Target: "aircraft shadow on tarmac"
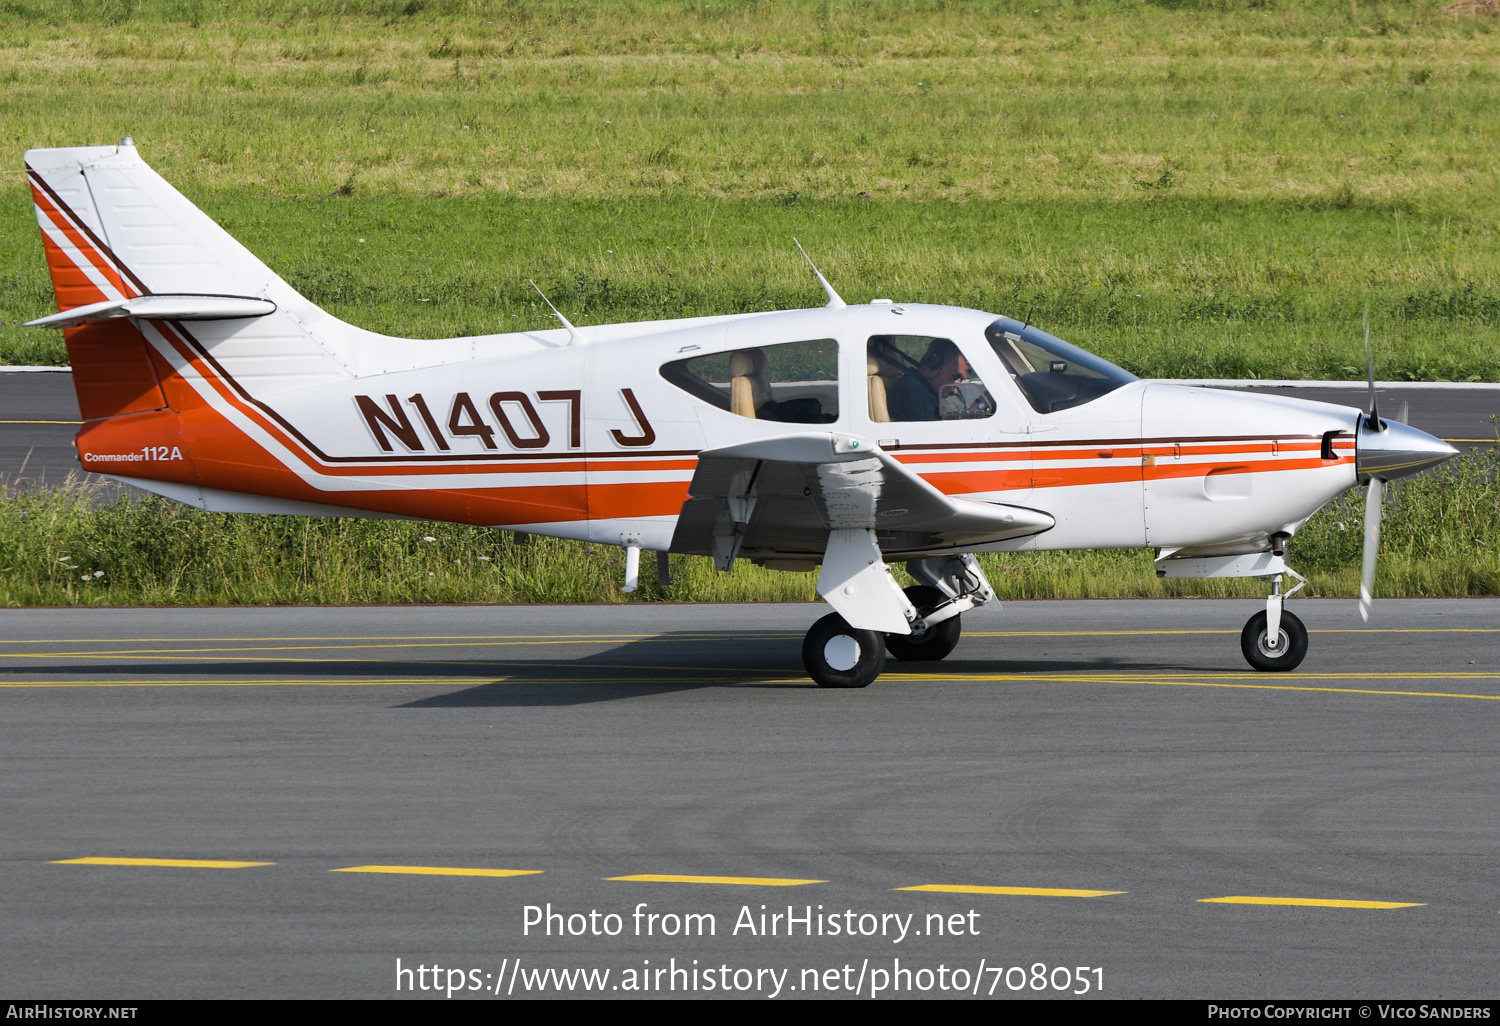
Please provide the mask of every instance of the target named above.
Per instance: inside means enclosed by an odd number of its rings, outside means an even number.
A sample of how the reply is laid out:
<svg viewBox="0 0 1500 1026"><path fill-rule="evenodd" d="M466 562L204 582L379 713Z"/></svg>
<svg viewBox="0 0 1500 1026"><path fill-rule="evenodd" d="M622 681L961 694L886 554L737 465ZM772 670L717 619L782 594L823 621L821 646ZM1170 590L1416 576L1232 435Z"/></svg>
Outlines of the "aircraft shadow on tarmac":
<svg viewBox="0 0 1500 1026"><path fill-rule="evenodd" d="M819 690L807 676L793 647L790 659L778 666L734 669L727 661L723 667L698 667L678 671L680 678L668 680L660 667L638 670L624 666L609 666L609 675L583 680L579 671L590 668L587 660L563 661L550 664L528 663L510 679L475 685L446 694L430 696L401 704L398 708L521 707L580 705L659 695L688 690L724 687ZM1193 667L1180 664L1136 663L1114 658L1086 660L1007 660L950 658L941 662L901 662L890 658L885 673L951 675L1151 672L1223 672L1233 666ZM883 677L873 687L900 687L904 682ZM618 660L618 651L609 654Z"/></svg>
<svg viewBox="0 0 1500 1026"><path fill-rule="evenodd" d="M675 631L618 644L584 655L531 659L462 658L421 660L355 659L176 660L47 664L47 673L97 677L107 674L146 677L246 680L393 677L408 681L492 675L497 679L397 704L395 708L529 707L583 705L716 687L817 690L800 663L801 635L790 631ZM987 641L975 638L968 644L975 657L956 656L939 662L904 662L891 658L886 663L886 677L877 687L901 686L892 674L976 675L1099 672L1224 672L1235 665L1201 665L1110 655L1053 658L977 657ZM37 673L37 665L0 668L0 676Z"/></svg>

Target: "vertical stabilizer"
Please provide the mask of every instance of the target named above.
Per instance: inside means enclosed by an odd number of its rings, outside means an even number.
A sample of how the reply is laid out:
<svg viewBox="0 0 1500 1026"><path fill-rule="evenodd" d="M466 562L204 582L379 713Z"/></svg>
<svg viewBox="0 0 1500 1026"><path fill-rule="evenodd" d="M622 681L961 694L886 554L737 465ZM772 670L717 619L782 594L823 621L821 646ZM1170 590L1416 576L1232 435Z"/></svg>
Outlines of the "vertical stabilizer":
<svg viewBox="0 0 1500 1026"><path fill-rule="evenodd" d="M171 352L157 327L122 318L72 327L65 332L81 406L86 420L168 407L173 391L161 387L182 359L205 357L246 391L266 395L351 376L331 349L356 347L365 333L328 315L302 296L143 161L129 138L118 145L32 150L24 158L59 311L143 296L231 296L270 300L276 312L264 317L198 321L177 334L197 351L194 357Z"/></svg>
<svg viewBox="0 0 1500 1026"><path fill-rule="evenodd" d="M149 167L127 138L119 146L32 150L25 157L39 224L47 246L60 310L102 300L149 294L191 294L257 296L290 300L295 294L277 275Z"/></svg>

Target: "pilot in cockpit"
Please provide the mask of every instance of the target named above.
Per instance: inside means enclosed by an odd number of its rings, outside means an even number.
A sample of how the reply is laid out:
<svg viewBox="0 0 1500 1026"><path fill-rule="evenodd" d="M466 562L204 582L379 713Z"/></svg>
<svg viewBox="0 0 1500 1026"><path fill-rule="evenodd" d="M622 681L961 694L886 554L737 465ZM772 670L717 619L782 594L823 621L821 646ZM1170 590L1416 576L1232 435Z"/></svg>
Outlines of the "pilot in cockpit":
<svg viewBox="0 0 1500 1026"><path fill-rule="evenodd" d="M917 367L917 373L905 373L891 389L888 404L891 421L931 421L961 418L970 412L957 385L968 379L970 371L968 361L952 341L945 339L933 339Z"/></svg>

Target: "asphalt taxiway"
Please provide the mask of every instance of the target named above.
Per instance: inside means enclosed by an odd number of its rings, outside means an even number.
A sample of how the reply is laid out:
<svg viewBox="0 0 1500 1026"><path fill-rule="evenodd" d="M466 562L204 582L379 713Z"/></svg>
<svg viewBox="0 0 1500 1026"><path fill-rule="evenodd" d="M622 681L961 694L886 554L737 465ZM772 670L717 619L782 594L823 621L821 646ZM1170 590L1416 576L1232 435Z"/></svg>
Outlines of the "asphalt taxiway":
<svg viewBox="0 0 1500 1026"><path fill-rule="evenodd" d="M463 969L464 997L534 995L532 970L611 969L605 991L645 968L787 969L782 996L839 994L924 968L934 997L939 965L1001 998L1057 994L1058 975L1034 991L1034 968L1100 971L1106 997L1491 997L1496 989L1500 829L1500 605L1491 600L1381 600L1368 627L1348 601L1293 600L1312 634L1309 656L1297 674L1253 674L1240 658L1238 630L1258 602L1158 600L1018 603L965 615L965 639L943 664L898 664L867 690L820 691L800 672L800 637L823 609L809 605L195 609L0 611L0 990L17 997L396 996L396 964ZM857 936L762 936L739 921L787 909L853 924ZM621 916L618 936L527 934L525 909ZM662 935L686 913L715 916L714 936ZM632 914L643 905L657 932L635 936ZM910 932L898 943L889 924L911 913Z"/></svg>

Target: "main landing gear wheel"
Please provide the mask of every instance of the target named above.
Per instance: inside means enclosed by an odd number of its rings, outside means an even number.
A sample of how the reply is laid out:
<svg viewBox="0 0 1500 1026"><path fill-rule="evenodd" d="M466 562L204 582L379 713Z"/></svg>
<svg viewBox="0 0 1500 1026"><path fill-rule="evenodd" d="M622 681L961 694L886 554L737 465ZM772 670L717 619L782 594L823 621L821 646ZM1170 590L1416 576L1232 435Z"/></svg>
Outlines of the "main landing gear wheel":
<svg viewBox="0 0 1500 1026"><path fill-rule="evenodd" d="M868 686L883 671L886 654L885 638L880 632L853 628L838 613L831 613L817 621L808 632L804 640L802 651L804 666L811 677L819 686L827 688L860 688Z"/></svg>
<svg viewBox="0 0 1500 1026"><path fill-rule="evenodd" d="M905 635L885 635L886 648L890 654L904 661L938 661L951 653L961 637L961 616L955 616L921 632ZM936 587L917 585L905 589L904 594L921 616L925 616L948 599Z"/></svg>
<svg viewBox="0 0 1500 1026"><path fill-rule="evenodd" d="M1264 609L1250 617L1242 631L1241 640L1242 653L1252 667L1261 671L1289 671L1294 669L1305 659L1308 643L1307 630L1297 616L1284 610L1281 615L1278 643L1274 649L1268 646L1268 616Z"/></svg>

